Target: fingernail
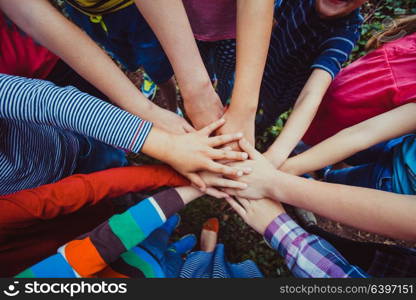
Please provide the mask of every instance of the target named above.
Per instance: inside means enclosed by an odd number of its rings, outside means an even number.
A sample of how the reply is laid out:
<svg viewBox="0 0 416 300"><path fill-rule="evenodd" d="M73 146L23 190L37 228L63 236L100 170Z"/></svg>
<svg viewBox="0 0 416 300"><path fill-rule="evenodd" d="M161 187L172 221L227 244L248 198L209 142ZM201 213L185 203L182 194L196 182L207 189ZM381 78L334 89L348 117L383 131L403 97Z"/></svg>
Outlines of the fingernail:
<svg viewBox="0 0 416 300"><path fill-rule="evenodd" d="M245 168L244 171L246 174L250 174L253 170L252 168Z"/></svg>
<svg viewBox="0 0 416 300"><path fill-rule="evenodd" d="M242 189L247 189L248 187L248 185L247 184L243 184L241 185Z"/></svg>
<svg viewBox="0 0 416 300"><path fill-rule="evenodd" d="M248 160L248 154L246 153L242 153L242 158L246 160L247 158Z"/></svg>
<svg viewBox="0 0 416 300"><path fill-rule="evenodd" d="M243 133L238 133L237 132L236 137L239 138L243 137Z"/></svg>
<svg viewBox="0 0 416 300"><path fill-rule="evenodd" d="M243 176L243 170L242 172L241 170L237 172L237 176L239 177Z"/></svg>

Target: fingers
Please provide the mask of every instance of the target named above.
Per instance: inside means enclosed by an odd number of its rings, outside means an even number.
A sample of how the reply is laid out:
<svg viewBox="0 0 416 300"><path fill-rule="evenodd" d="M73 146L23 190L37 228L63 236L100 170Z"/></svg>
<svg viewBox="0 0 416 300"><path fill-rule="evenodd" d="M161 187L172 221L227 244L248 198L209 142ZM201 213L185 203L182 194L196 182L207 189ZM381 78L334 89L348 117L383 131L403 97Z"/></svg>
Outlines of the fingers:
<svg viewBox="0 0 416 300"><path fill-rule="evenodd" d="M190 173L185 176L191 181L191 183L204 193L206 189L206 185L205 183L199 175L195 173Z"/></svg>
<svg viewBox="0 0 416 300"><path fill-rule="evenodd" d="M247 153L251 159L255 160L263 158L262 154L257 151L246 139L241 139L239 142L241 149Z"/></svg>
<svg viewBox="0 0 416 300"><path fill-rule="evenodd" d="M238 194L238 190L227 188L223 188L222 191L230 196L238 196L239 192Z"/></svg>
<svg viewBox="0 0 416 300"><path fill-rule="evenodd" d="M225 120L226 119L222 118L205 127L199 131L202 135L209 136L216 130L221 127L221 126L225 124Z"/></svg>
<svg viewBox="0 0 416 300"><path fill-rule="evenodd" d="M185 121L183 125L183 130L184 128L185 133L189 133L196 132L196 128L195 130L189 123Z"/></svg>
<svg viewBox="0 0 416 300"><path fill-rule="evenodd" d="M211 186L219 187L220 188L240 189L245 189L249 186L245 183L235 181L220 177L215 177L217 178L211 178L207 184Z"/></svg>
<svg viewBox="0 0 416 300"><path fill-rule="evenodd" d="M222 164L216 163L218 162L211 161L211 162L208 167L208 171L215 172L213 173L221 174L227 176L240 177L244 175L244 171L240 169L231 167Z"/></svg>
<svg viewBox="0 0 416 300"><path fill-rule="evenodd" d="M244 207L245 211L248 211L250 205L250 201L249 201L246 199L239 197L237 197L238 202Z"/></svg>
<svg viewBox="0 0 416 300"><path fill-rule="evenodd" d="M237 134L232 134L220 135L213 137L209 138L209 146L214 147L219 147L230 143L235 141L239 141L243 136L243 134L241 133L235 133Z"/></svg>
<svg viewBox="0 0 416 300"><path fill-rule="evenodd" d="M243 152L230 151L217 149L213 149L209 151L210 157L215 160L238 161L246 160L248 158L248 154Z"/></svg>
<svg viewBox="0 0 416 300"><path fill-rule="evenodd" d="M236 212L239 215L244 219L245 219L246 213L245 209L235 200L231 198L226 198L226 200L229 204Z"/></svg>
<svg viewBox="0 0 416 300"><path fill-rule="evenodd" d="M208 195L218 199L226 199L231 197L227 194L215 188L210 187L206 189L205 193Z"/></svg>

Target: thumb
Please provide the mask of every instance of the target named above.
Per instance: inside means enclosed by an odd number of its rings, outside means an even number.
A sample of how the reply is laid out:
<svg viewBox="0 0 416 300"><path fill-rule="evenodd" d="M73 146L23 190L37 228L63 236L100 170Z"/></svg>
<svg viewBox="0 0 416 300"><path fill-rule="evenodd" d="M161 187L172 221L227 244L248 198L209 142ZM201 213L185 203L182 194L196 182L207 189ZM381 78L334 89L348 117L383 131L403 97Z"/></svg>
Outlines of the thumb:
<svg viewBox="0 0 416 300"><path fill-rule="evenodd" d="M246 152L252 160L257 160L263 158L262 154L256 150L254 146L253 146L245 139L241 139L239 142L239 144L242 150Z"/></svg>
<svg viewBox="0 0 416 300"><path fill-rule="evenodd" d="M202 178L198 174L194 173L188 173L186 177L190 180L193 185L200 190L200 191L205 193L206 189L207 188L205 183Z"/></svg>

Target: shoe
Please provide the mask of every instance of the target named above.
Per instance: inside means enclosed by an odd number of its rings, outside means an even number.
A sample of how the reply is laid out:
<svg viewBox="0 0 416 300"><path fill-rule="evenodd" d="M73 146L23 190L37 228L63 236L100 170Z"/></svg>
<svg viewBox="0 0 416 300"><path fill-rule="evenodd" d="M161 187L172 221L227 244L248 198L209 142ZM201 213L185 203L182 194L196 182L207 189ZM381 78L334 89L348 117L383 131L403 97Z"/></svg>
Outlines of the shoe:
<svg viewBox="0 0 416 300"><path fill-rule="evenodd" d="M141 91L145 96L147 98L150 100L152 100L155 98L157 90L157 86L152 80L145 72L143 75L143 82L141 87Z"/></svg>
<svg viewBox="0 0 416 300"><path fill-rule="evenodd" d="M168 251L171 251L177 253L181 255L189 253L195 246L197 243L197 239L195 235L193 234L189 234L184 236L179 240L173 243L169 246Z"/></svg>
<svg viewBox="0 0 416 300"><path fill-rule="evenodd" d="M209 218L203 225L203 229L206 230L211 231L217 233L219 232L219 220L216 218Z"/></svg>
<svg viewBox="0 0 416 300"><path fill-rule="evenodd" d="M299 222L302 227L307 228L307 227L317 225L317 221L316 216L312 212L299 208L294 207L294 212Z"/></svg>

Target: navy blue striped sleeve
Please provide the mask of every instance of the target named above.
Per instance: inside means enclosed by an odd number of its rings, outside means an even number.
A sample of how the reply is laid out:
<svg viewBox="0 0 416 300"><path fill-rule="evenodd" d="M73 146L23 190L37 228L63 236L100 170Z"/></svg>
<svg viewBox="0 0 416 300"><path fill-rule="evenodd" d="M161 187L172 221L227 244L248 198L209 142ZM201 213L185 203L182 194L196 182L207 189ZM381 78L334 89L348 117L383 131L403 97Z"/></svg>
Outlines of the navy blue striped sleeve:
<svg viewBox="0 0 416 300"><path fill-rule="evenodd" d="M81 92L73 87L60 88L48 81L32 79L0 74L0 118L12 120L16 120L51 126L76 132L83 135L92 137L110 145L137 153L140 151L152 127L151 123L90 95Z"/></svg>
<svg viewBox="0 0 416 300"><path fill-rule="evenodd" d="M361 27L360 23L348 25L344 28L340 28L333 31L329 37L322 43L320 47L321 51L321 55L315 60L312 66L313 69L318 68L327 71L334 79L341 69L343 64L348 60L351 53L358 41L360 36L360 31Z"/></svg>

